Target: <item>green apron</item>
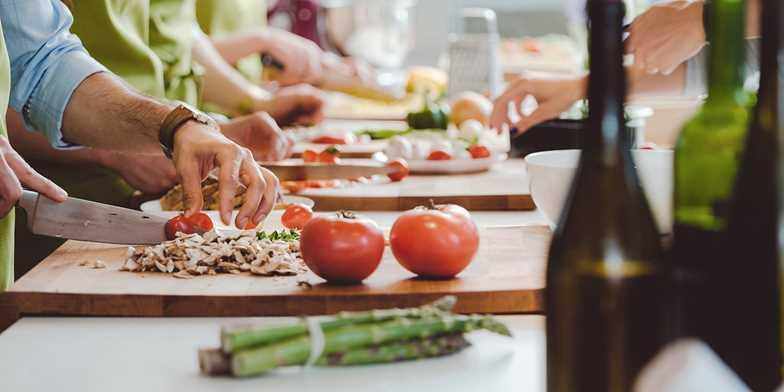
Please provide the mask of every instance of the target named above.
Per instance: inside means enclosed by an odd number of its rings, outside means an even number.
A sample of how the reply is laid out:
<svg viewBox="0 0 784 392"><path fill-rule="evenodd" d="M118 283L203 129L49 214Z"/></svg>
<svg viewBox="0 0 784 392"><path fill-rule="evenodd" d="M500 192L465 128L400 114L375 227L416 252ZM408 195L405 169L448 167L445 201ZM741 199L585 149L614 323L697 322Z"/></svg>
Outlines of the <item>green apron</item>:
<svg viewBox="0 0 784 392"><path fill-rule="evenodd" d="M14 211L12 210L7 216L0 221L0 293L6 290L13 284L14 276ZM10 71L9 60L6 49L2 29L0 25L0 115L0 137L6 137L6 129L5 116L8 105L10 89Z"/></svg>
<svg viewBox="0 0 784 392"><path fill-rule="evenodd" d="M196 0L196 11L199 24L202 30L210 36L218 37L234 33L264 29L266 25L266 14L267 10L265 0ZM254 54L240 60L234 66L249 80L257 84L261 82L262 66L259 56Z"/></svg>
<svg viewBox="0 0 784 392"><path fill-rule="evenodd" d="M199 80L200 70L193 64L191 54L192 28L195 21L195 0L73 0L71 11L74 16L74 23L71 30L78 35L92 56L136 89L150 96L183 101L196 106L199 100ZM117 205L127 205L134 190L111 170L98 167L77 167L32 160L30 164L37 170L65 188L71 196ZM25 226L22 211L16 227L16 267L17 277L22 275L62 244L62 240L32 235Z"/></svg>

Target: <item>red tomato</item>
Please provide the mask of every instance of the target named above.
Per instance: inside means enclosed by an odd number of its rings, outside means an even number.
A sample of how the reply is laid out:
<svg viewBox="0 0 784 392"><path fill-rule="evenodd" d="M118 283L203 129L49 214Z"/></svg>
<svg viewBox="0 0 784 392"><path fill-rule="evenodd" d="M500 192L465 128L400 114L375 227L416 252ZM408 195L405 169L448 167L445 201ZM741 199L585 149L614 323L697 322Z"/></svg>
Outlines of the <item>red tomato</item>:
<svg viewBox="0 0 784 392"><path fill-rule="evenodd" d="M479 244L479 233L467 210L459 206L449 204L447 205L434 205L428 208L419 207L404 213L393 224L390 234L390 245L395 257L404 268L420 276L434 278L452 278L469 265L477 252Z"/></svg>
<svg viewBox="0 0 784 392"><path fill-rule="evenodd" d="M468 150L473 160L474 159L478 159L487 158L491 156L489 149L485 146L480 144L474 144L469 147Z"/></svg>
<svg viewBox="0 0 784 392"><path fill-rule="evenodd" d="M389 174L388 172L388 177L394 182L400 181L404 178L408 176L409 172L409 168L407 163L403 158L399 158L391 161L387 163L387 167L394 169Z"/></svg>
<svg viewBox="0 0 784 392"><path fill-rule="evenodd" d="M171 240L176 238L176 234L179 232L186 234L191 234L195 233L202 234L213 229L213 224L208 215L199 212L187 218L183 213L169 220L165 225L165 233L167 238Z"/></svg>
<svg viewBox="0 0 784 392"><path fill-rule="evenodd" d="M311 143L318 144L335 144L339 145L352 144L356 141L356 137L353 133L341 136L327 135L318 136L310 140Z"/></svg>
<svg viewBox="0 0 784 392"><path fill-rule="evenodd" d="M448 153L444 151L440 150L435 150L437 151L433 151L427 156L426 160L451 160L452 156Z"/></svg>
<svg viewBox="0 0 784 392"><path fill-rule="evenodd" d="M340 282L359 282L371 275L379 265L384 252L385 244L383 233L373 221L355 215L349 212L340 213L313 217L305 226L301 233L300 242L300 247L303 259L309 268L317 275L329 281Z"/></svg>
<svg viewBox="0 0 784 392"><path fill-rule="evenodd" d="M318 162L330 164L336 164L339 160L339 150L335 146L331 146L318 154Z"/></svg>
<svg viewBox="0 0 784 392"><path fill-rule="evenodd" d="M282 215L281 220L283 226L289 229L302 229L305 225L313 216L313 212L310 207L300 204L292 204L287 207Z"/></svg>
<svg viewBox="0 0 784 392"><path fill-rule="evenodd" d="M315 150L307 149L302 154L302 158L305 163L311 163L318 162L318 157L319 153Z"/></svg>

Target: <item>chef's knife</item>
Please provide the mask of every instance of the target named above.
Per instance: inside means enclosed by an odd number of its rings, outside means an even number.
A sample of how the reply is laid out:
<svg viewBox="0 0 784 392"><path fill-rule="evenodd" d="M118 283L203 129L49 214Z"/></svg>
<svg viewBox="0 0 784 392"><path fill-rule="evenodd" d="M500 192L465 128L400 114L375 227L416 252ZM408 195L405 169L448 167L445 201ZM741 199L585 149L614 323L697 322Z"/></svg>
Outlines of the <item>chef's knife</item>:
<svg viewBox="0 0 784 392"><path fill-rule="evenodd" d="M166 240L164 229L167 219L162 217L128 209L75 198L69 198L60 204L34 192L25 190L17 205L27 211L27 226L32 233L46 236L84 241L119 244L139 245L148 244L156 244Z"/></svg>
<svg viewBox="0 0 784 392"><path fill-rule="evenodd" d="M320 180L341 179L346 179L371 176L374 175L386 175L390 173L391 169L382 164L352 164L350 163L330 164L308 163L280 161L278 162L259 162L263 167L271 171L282 181Z"/></svg>
<svg viewBox="0 0 784 392"><path fill-rule="evenodd" d="M363 98L391 102L403 99L405 95L404 86L385 86L378 83L363 81L356 77L349 76L327 70L323 73L319 84L323 89L341 92ZM261 63L278 71L282 71L286 66L267 53L261 53Z"/></svg>

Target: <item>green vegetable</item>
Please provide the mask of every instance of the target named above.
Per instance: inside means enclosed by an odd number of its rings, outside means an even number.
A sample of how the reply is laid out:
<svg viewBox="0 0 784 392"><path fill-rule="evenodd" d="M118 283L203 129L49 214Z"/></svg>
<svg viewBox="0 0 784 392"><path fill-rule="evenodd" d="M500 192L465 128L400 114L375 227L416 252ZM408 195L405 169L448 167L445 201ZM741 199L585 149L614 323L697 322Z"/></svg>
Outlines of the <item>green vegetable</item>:
<svg viewBox="0 0 784 392"><path fill-rule="evenodd" d="M369 129L358 132L358 135L368 135L373 140L383 140L390 139L396 136L401 136L406 135L412 132L412 129L404 130L382 129L374 130Z"/></svg>
<svg viewBox="0 0 784 392"><path fill-rule="evenodd" d="M259 231L256 235L258 240L262 240L267 239L273 241L279 240L288 242L292 241L299 240L300 236L299 231L293 230L287 230L275 231L268 233L264 231Z"/></svg>
<svg viewBox="0 0 784 392"><path fill-rule="evenodd" d="M449 334L386 344L382 345L374 345L352 350L324 355L316 362L316 366L344 366L388 363L449 355L462 350L470 345L462 333Z"/></svg>
<svg viewBox="0 0 784 392"><path fill-rule="evenodd" d="M402 318L384 322L351 325L324 332L324 353L328 355L334 353L358 349L370 345L378 345L418 338L426 338L451 333L464 333L484 329L507 336L511 335L507 327L491 317L478 315L462 316L441 315L416 319ZM235 376L243 377L261 374L274 368L293 365L301 365L305 363L310 353L310 336L302 336L240 351L231 356L231 373Z"/></svg>
<svg viewBox="0 0 784 392"><path fill-rule="evenodd" d="M341 312L320 322L321 330L326 331L353 324L386 321L396 318L418 318L440 314L451 311L456 301L455 296L446 296L432 303L416 308L374 310L365 312ZM222 350L227 353L231 353L251 347L258 346L280 340L307 334L309 329L304 321L299 321L293 324L274 326L248 326L225 328L221 331L221 340Z"/></svg>
<svg viewBox="0 0 784 392"><path fill-rule="evenodd" d="M446 106L439 105L432 101L428 94L426 94L422 111L408 113L406 119L410 128L415 129L447 129L449 121L448 110Z"/></svg>
<svg viewBox="0 0 784 392"><path fill-rule="evenodd" d="M454 333L429 337L379 345L372 345L356 349L322 355L316 362L315 366L346 366L388 363L449 355L467 348L470 344L461 333ZM199 351L199 361L202 372L209 375L231 375L231 355L225 353L218 349L204 349Z"/></svg>

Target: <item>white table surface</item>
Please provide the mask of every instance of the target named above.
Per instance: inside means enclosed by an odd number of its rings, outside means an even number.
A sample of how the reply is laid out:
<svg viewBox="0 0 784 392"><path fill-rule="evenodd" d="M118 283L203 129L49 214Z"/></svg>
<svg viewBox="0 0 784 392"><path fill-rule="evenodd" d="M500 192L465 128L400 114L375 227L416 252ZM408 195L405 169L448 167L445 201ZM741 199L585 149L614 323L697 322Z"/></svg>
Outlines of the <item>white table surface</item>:
<svg viewBox="0 0 784 392"><path fill-rule="evenodd" d="M281 369L260 377L246 379L212 378L200 375L197 363L198 347L217 346L219 327L228 323L246 322L250 319L188 318L24 318L0 335L0 378L3 391L23 392L28 391L186 391L190 392L207 391L359 391L448 392L543 391L545 376L544 351L545 345L544 318L540 316L500 316L512 329L515 338L506 338L482 332L469 336L474 344L460 353L447 357L392 364L339 368ZM254 321L277 322L281 319L265 318Z"/></svg>

